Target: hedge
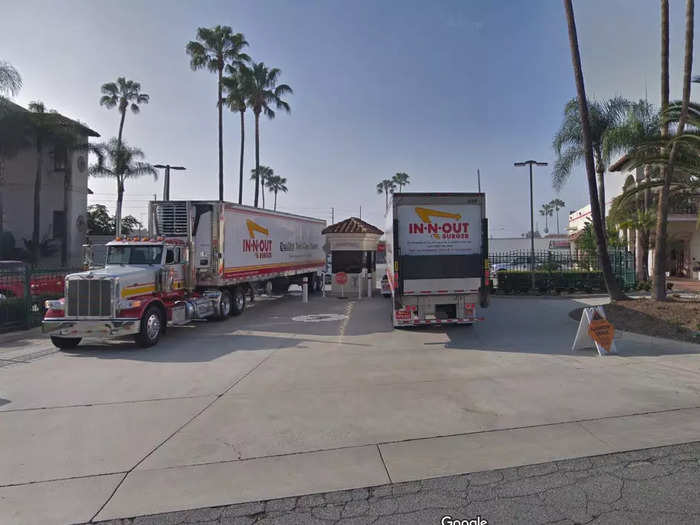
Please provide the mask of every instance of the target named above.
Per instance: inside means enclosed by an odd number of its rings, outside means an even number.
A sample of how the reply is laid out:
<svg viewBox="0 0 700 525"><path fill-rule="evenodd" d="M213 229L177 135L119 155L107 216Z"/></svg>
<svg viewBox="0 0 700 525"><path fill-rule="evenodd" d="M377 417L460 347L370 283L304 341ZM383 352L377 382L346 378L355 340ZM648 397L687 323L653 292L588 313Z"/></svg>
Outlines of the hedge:
<svg viewBox="0 0 700 525"><path fill-rule="evenodd" d="M596 291L605 291L605 287L601 272L589 271L535 272L535 288L542 293L553 290L559 293L566 291L570 292L579 291L591 292ZM532 280L531 273L526 271L502 271L497 273L498 289L506 293L523 293L530 290Z"/></svg>

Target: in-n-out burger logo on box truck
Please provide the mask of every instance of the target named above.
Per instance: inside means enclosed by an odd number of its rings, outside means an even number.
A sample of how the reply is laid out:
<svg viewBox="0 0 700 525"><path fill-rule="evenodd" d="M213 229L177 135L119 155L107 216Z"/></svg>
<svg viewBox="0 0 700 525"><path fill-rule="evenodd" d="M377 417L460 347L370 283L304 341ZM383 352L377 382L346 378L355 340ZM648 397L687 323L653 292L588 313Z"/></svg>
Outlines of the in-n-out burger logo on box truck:
<svg viewBox="0 0 700 525"><path fill-rule="evenodd" d="M250 239L242 239L242 251L245 253L254 253L257 259L272 258L272 240L268 239L256 238L256 232L268 237L269 235L269 230L249 219L246 219L246 225L250 238Z"/></svg>
<svg viewBox="0 0 700 525"><path fill-rule="evenodd" d="M408 231L411 235L428 233L436 239L469 239L469 222L462 221L462 214L426 208L416 207L415 212L422 222L413 222L408 224ZM436 218L449 219L446 221L436 223L432 222L432 217Z"/></svg>

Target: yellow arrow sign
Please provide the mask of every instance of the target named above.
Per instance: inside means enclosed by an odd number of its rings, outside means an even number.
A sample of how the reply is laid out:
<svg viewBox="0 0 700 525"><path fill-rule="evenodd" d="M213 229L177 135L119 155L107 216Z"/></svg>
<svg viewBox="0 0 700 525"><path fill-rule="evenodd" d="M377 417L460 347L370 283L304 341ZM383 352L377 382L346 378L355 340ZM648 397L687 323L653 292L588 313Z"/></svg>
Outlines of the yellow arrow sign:
<svg viewBox="0 0 700 525"><path fill-rule="evenodd" d="M432 223L431 218L432 217L448 218L458 221L462 218L461 214L445 212L443 211L420 207L416 207L415 210L416 213L424 223ZM433 234L434 237L439 239L439 234Z"/></svg>
<svg viewBox="0 0 700 525"><path fill-rule="evenodd" d="M250 219L246 219L246 224L249 234L250 238L255 238L255 233L256 231L266 236L269 236L269 230L257 224Z"/></svg>

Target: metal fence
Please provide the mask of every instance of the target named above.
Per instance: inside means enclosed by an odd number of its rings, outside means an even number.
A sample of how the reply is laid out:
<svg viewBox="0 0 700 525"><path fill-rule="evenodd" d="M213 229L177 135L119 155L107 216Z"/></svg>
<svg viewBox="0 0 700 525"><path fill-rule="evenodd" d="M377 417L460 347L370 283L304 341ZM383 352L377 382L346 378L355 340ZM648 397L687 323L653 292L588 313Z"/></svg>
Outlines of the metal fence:
<svg viewBox="0 0 700 525"><path fill-rule="evenodd" d="M60 269L62 270L32 269L29 265L22 263L12 263L0 262L0 332L29 328L41 325L44 313L44 302L48 299L55 299L63 297L65 275L79 270Z"/></svg>
<svg viewBox="0 0 700 525"><path fill-rule="evenodd" d="M580 253L573 253L566 251L536 250L534 254L535 286L540 292L555 291L559 292L566 291L604 291L605 287L597 256L592 256ZM490 265L495 288L508 293L526 292L532 287L531 265L532 257L530 250L514 250L516 251L493 253L489 255ZM610 256L613 272L621 287L626 290L633 288L636 284L634 255L630 252L610 249Z"/></svg>

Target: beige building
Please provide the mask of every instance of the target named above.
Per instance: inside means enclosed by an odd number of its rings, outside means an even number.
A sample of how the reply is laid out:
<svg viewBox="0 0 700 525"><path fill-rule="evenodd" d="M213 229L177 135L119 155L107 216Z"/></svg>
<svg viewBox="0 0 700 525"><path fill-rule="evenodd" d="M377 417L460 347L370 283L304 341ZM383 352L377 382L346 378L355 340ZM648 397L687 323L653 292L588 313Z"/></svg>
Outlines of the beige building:
<svg viewBox="0 0 700 525"><path fill-rule="evenodd" d="M700 201L700 195L694 197L681 199L677 198L671 199L668 220L668 246L666 264L666 270L671 276L695 279L700 279L700 231L697 226ZM628 176L632 176L638 183L643 181L643 168L630 169L628 158L624 156L609 167L610 177L620 177L618 182L626 180ZM638 232L631 231L627 233L630 240L631 249L635 248ZM648 265L651 274L653 270L653 242L649 251L649 261ZM619 195L621 191L614 195Z"/></svg>
<svg viewBox="0 0 700 525"><path fill-rule="evenodd" d="M43 252L37 264L42 267L77 267L81 265L82 249L87 226L86 217L88 186L88 150L79 146L69 148L61 146L59 142L49 137L43 147L40 201L39 237ZM39 158L36 146L36 136L28 132L25 144L13 151L8 151L2 158L3 168L0 173L0 210L1 230L11 232L15 239L15 247L20 250L26 248L25 241L31 241L34 224L34 189ZM75 135L71 142L77 145L86 145L90 137L100 137L97 133L83 124L56 113L47 113L47 118L53 119L53 123ZM10 111L23 112L28 110L10 103Z"/></svg>

